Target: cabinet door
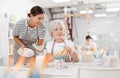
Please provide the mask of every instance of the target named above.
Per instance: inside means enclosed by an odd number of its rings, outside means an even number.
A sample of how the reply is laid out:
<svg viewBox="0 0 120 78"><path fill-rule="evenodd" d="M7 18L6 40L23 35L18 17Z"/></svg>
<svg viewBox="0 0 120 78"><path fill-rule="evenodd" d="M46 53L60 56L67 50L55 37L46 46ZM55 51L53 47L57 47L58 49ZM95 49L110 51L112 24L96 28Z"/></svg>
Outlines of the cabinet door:
<svg viewBox="0 0 120 78"><path fill-rule="evenodd" d="M120 78L120 69L113 69L115 70L109 69L110 70L104 69L99 69L101 70L93 69L84 69L86 70L83 69L82 71L82 68L79 72L79 77L77 78Z"/></svg>

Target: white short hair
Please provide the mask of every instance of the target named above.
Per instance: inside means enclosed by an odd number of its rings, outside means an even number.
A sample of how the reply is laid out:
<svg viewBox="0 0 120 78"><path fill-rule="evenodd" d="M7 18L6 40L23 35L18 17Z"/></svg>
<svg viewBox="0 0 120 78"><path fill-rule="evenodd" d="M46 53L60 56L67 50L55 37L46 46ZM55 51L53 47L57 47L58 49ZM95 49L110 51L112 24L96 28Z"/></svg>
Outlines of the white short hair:
<svg viewBox="0 0 120 78"><path fill-rule="evenodd" d="M63 21L59 20L55 20L51 22L49 28L49 32L52 38L52 34L51 34L54 30L55 28L56 30L57 25L61 25L63 29L64 30L65 30L65 25ZM65 33L66 32L64 32L64 33Z"/></svg>

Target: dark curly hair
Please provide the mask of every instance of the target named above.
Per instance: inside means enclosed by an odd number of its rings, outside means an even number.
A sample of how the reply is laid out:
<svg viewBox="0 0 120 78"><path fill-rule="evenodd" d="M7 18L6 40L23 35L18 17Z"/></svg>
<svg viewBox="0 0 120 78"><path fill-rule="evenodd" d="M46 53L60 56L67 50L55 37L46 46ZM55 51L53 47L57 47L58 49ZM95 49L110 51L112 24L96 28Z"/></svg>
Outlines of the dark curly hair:
<svg viewBox="0 0 120 78"><path fill-rule="evenodd" d="M28 15L29 18L31 13L34 17L35 16L41 14L45 14L45 12L43 8L39 6L36 6L32 7L29 14Z"/></svg>

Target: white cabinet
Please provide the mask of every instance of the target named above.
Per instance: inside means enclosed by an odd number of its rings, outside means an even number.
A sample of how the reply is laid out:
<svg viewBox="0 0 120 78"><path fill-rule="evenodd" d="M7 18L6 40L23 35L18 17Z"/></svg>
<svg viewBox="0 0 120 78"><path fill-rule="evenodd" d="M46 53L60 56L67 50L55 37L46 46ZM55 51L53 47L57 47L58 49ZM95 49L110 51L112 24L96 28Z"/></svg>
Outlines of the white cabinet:
<svg viewBox="0 0 120 78"><path fill-rule="evenodd" d="M99 68L97 67L98 68L94 67L90 68L92 67L88 67L86 68L79 68L79 73L77 74L79 74L78 78L120 78L120 68L115 67L111 68Z"/></svg>
<svg viewBox="0 0 120 78"><path fill-rule="evenodd" d="M52 67L46 68L43 70L41 70L41 73L40 78L120 78L120 67L105 68L97 67L82 67L78 68L75 64L74 66L72 66L69 68L60 69L56 69ZM22 78L20 77L24 78L28 78L29 75L28 71L30 71L26 68L21 68L19 72L15 73L16 78ZM0 78L2 78L4 73L6 72L6 68L4 67L0 67ZM12 68L10 71L11 74L14 73Z"/></svg>
<svg viewBox="0 0 120 78"><path fill-rule="evenodd" d="M58 69L52 68L46 68L43 73L43 75L41 75L41 78L77 78L78 74L78 72L77 68L73 67L74 68L69 67L71 68Z"/></svg>

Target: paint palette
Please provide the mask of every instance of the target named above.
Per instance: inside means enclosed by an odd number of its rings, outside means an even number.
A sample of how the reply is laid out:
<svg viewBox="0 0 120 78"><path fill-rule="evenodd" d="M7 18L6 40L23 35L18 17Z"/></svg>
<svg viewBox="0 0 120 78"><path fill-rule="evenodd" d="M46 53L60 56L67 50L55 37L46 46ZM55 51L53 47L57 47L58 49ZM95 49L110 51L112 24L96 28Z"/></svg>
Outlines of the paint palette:
<svg viewBox="0 0 120 78"><path fill-rule="evenodd" d="M34 51L33 50L28 48L24 48L24 49L23 51L21 47L20 50L19 48L17 52L20 56L27 57L32 57L34 55Z"/></svg>

